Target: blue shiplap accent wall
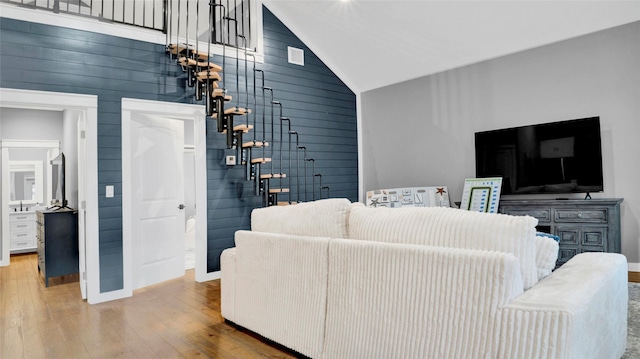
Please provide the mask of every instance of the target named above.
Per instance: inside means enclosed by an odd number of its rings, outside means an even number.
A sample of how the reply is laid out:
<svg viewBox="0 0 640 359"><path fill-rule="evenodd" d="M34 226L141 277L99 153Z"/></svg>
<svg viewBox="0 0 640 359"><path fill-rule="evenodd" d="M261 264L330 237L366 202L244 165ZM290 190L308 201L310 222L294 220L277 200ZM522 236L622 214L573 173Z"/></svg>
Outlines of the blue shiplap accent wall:
<svg viewBox="0 0 640 359"><path fill-rule="evenodd" d="M185 102L183 82L177 79L182 73L176 66L169 63L163 51L164 46L83 31L0 18L0 86L10 88L98 95L98 164L99 216L100 236L99 240L101 281L99 289L103 292L121 289L123 285L122 244L121 99L125 97L174 102ZM105 185L115 185L115 194L114 198L105 198Z"/></svg>
<svg viewBox="0 0 640 359"><path fill-rule="evenodd" d="M123 284L122 258L121 131L121 101L123 97L193 104L192 88L186 88L182 71L167 56L162 45L148 43L88 32L8 19L0 17L0 87L98 95L98 160L101 293L121 289ZM300 143L308 148L308 156L316 159L316 169L322 176L323 184L330 187L331 197L344 197L357 201L357 145L355 95L297 38L268 10L264 9L265 63L256 66L265 71L266 86L273 87L275 99L282 102L285 116L291 118L292 130L300 132ZM216 122L210 118L207 122L208 215L208 271L220 270L219 257L222 250L233 246L233 233L239 229L250 229L250 210L261 206L261 199L253 194L252 182L245 181L242 166L229 167L224 164L224 156L235 152L227 149L224 136L215 132ZM305 49L305 67L287 63L287 45ZM235 94L235 59L227 63L225 74L229 91ZM115 185L115 198L105 198L105 185ZM257 116L263 115L260 109L255 109ZM239 87L244 90L244 81Z"/></svg>
<svg viewBox="0 0 640 359"><path fill-rule="evenodd" d="M300 144L307 147L307 156L316 160L316 171L322 174L323 185L330 186L330 197L344 197L354 201L358 200L357 153L357 135L355 94L316 57L314 53L270 12L263 7L264 39L264 64L256 64L257 68L264 71L265 85L272 88L274 99L282 103L284 116L290 118L293 130L298 132ZM219 270L219 257L222 250L233 246L233 233L239 229L250 229L250 213L252 209L261 206L261 199L253 194L252 182L244 181L241 165L229 170L224 163L224 154L235 154L225 148L224 136L209 130L208 139L208 190L209 224L208 270ZM230 94L236 96L235 59L230 59L225 66L226 86ZM306 66L288 64L288 46L304 49ZM254 111L260 124L262 116L262 98L258 98L258 108L254 108L252 98L248 104ZM279 172L279 152L273 154L275 172ZM294 179L291 185L292 200L296 200L297 190ZM311 201L311 177L307 182L308 191L307 199ZM288 172L288 156L284 153L284 172ZM259 123L256 131L259 141L262 137L262 127ZM271 113L269 105L264 113L269 121ZM276 139L279 139L279 121L276 121ZM243 93L246 84L240 79L240 88ZM240 61L240 73L244 74L244 64ZM213 129L216 123L212 120L207 128ZM262 157L262 152L258 149L256 157ZM244 121L243 117L236 117L236 121ZM253 139L252 133L244 141ZM248 85L254 86L251 77ZM316 189L316 199L321 195ZM290 184L286 181L282 181L286 187ZM253 65L249 63L249 73ZM280 199L288 200L286 195ZM261 86L261 77L257 81ZM277 150L277 144L273 148Z"/></svg>

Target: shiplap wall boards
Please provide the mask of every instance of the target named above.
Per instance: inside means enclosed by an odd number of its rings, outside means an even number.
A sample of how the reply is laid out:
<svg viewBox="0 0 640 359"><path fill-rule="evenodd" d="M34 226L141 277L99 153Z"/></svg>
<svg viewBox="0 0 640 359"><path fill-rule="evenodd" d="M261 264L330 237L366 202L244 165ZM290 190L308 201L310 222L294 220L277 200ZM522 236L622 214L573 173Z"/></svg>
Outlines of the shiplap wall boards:
<svg viewBox="0 0 640 359"><path fill-rule="evenodd" d="M98 156L100 289L101 293L123 289L122 229L122 211L121 98L129 98L194 104L193 89L185 86L185 74L164 52L164 45L149 43L89 32L9 19L0 17L0 87L22 89L98 95ZM307 147L308 157L314 157L317 171L322 174L323 185L330 186L330 197L343 197L357 202L358 192L356 110L355 95L292 33L267 9L263 7L264 63L256 65L265 72L265 85L273 88L274 98L282 103L284 116L291 118L292 129L299 133L300 143ZM220 252L234 245L233 234L239 229L250 229L250 210L261 206L261 198L253 194L252 182L244 180L243 167L225 165L225 156L232 153L226 149L225 137L215 132L216 121L209 118L207 138L207 201L208 207L207 272L219 271ZM304 50L304 67L288 63L288 45ZM235 61L227 61L224 73L227 78L235 78ZM105 185L115 185L114 198L105 198ZM235 83L227 82L230 93L235 93ZM221 58L217 57L213 61L220 63Z"/></svg>

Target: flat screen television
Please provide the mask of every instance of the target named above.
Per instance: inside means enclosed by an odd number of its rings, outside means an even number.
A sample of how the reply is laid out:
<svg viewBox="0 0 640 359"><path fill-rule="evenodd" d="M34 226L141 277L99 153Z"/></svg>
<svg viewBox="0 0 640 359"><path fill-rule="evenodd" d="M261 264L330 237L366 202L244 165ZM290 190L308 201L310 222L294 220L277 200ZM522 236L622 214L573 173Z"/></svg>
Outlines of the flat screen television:
<svg viewBox="0 0 640 359"><path fill-rule="evenodd" d="M535 194L590 193L603 191L603 174L600 123L599 117L587 118L478 132L475 135L476 177L503 177L501 193L505 195L514 194Z"/></svg>
<svg viewBox="0 0 640 359"><path fill-rule="evenodd" d="M67 203L65 191L65 157L63 153L60 153L57 157L51 160L52 170L52 206L62 208L67 207Z"/></svg>

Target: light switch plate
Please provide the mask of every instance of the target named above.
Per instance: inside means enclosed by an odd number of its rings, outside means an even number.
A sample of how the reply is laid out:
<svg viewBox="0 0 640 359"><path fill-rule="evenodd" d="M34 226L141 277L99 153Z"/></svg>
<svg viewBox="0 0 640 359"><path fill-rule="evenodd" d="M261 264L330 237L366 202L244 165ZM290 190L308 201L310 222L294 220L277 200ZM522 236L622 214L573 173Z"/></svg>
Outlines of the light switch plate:
<svg viewBox="0 0 640 359"><path fill-rule="evenodd" d="M226 165L236 165L236 156L232 155L227 155L226 158Z"/></svg>
<svg viewBox="0 0 640 359"><path fill-rule="evenodd" d="M114 196L114 186L112 185L107 185L106 188L106 198L113 198Z"/></svg>

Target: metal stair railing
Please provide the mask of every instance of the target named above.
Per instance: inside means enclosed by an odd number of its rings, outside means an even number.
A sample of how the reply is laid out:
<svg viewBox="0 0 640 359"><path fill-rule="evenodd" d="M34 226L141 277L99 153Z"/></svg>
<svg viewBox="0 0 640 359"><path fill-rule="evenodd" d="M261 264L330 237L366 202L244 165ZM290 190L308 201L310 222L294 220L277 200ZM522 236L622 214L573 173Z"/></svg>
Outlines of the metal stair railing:
<svg viewBox="0 0 640 359"><path fill-rule="evenodd" d="M195 98L196 102L202 101L202 91L206 96L207 115L216 119L218 132L227 134L227 149L235 149L240 164L245 166L244 176L247 181L254 180L254 194L262 197L263 206L297 203L308 200L308 192L311 192L311 200L317 200L316 191L319 190L319 199L323 198L323 190L330 197L329 187L323 184L322 174L316 172L316 160L307 156L307 147L300 144L300 134L292 128L292 120L283 116L283 103L275 99L274 89L265 85L266 75L263 70L256 68L256 56L249 53L243 27L237 17L237 1L210 0L208 8L209 38L206 54L200 54L196 37L195 53L190 43L189 24L184 27L187 33L184 37L180 37L180 24L175 28L170 24L170 30L176 30L176 43L166 45L170 53L175 54L180 65L188 64L188 84L196 77L207 85L197 82ZM227 63L226 46L235 46L235 75L235 89L232 96L227 95L226 76L220 77L219 72L225 71ZM209 62L212 58L211 47L217 34L221 35L222 53L222 67ZM312 184L310 189L307 184L307 162L311 162L312 168L311 176ZM258 105L262 114L261 130L262 142L258 137ZM242 124L233 125L234 116L248 116ZM252 129L254 132L249 142L244 143L241 138ZM293 175L295 175L296 194L294 199L291 189ZM278 195L288 193L288 202L279 202ZM253 158L258 147L262 147L261 151L262 157ZM279 120L279 138L276 134L275 120ZM252 58L252 70L250 75L248 60L248 56ZM224 101L233 101L228 109L224 109ZM240 47L242 47L244 66L240 63ZM200 65L199 59L206 56L206 64ZM177 0L177 12L181 11L181 0ZM294 150L297 170L293 173ZM206 67L206 71L198 75L201 65ZM285 121L288 144L285 150ZM248 106L253 95L253 112ZM214 90L222 79L222 89ZM288 172L285 174L285 160L288 160ZM222 26L214 25L216 18ZM293 141L292 136L295 136L295 147L291 145ZM187 41L183 44L178 43L183 38ZM279 158L273 158L277 149ZM199 10L195 22L199 23ZM258 85L258 72L262 77ZM261 95L262 99L260 105L257 97ZM244 80L244 86L241 86L241 76ZM187 2L186 11L191 11ZM303 172L300 168L300 160L303 165ZM190 17L187 15L185 18L188 23ZM275 105L280 110L276 114ZM273 148L278 141L278 149ZM316 187L316 177L320 179ZM229 10L230 6L234 9L233 13ZM287 150L287 159L283 154ZM169 6L171 12L175 7ZM300 159L301 150L304 154ZM250 91L250 81L253 87ZM167 34L168 39L173 35ZM235 38L232 44L231 37ZM279 181L274 184L272 180Z"/></svg>

